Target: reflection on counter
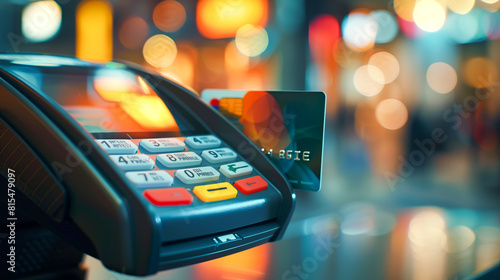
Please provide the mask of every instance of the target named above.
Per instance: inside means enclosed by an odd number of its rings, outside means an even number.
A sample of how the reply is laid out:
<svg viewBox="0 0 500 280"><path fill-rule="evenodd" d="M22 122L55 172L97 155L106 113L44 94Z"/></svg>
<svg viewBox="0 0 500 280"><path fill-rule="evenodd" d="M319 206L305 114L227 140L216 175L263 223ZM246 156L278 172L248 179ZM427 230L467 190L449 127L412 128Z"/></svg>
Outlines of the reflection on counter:
<svg viewBox="0 0 500 280"><path fill-rule="evenodd" d="M491 211L479 211L461 208L449 209L434 207L418 207L396 210L367 203L359 203L355 202L344 206L331 212L292 222L283 240L261 246L232 255L203 263L160 273L147 279L339 279L426 279L464 279L489 268L500 261L500 215ZM105 270L97 260L87 256L85 263L90 268L88 279L133 279L135 278Z"/></svg>

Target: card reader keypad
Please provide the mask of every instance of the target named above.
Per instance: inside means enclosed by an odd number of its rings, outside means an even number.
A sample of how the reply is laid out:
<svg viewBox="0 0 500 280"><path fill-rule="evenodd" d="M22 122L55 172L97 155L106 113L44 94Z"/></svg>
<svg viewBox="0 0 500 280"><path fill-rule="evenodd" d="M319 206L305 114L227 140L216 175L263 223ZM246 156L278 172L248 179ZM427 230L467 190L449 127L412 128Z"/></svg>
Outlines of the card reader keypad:
<svg viewBox="0 0 500 280"><path fill-rule="evenodd" d="M211 203L217 201L232 199L238 196L245 197L267 189L267 182L254 169L249 163L241 160L236 152L229 148L218 138L212 135L202 135L200 136L178 137L146 139L101 139L95 140L109 155L112 161L125 172L125 176L141 191L143 196L151 203L156 206L168 206L191 205L197 198L200 203Z"/></svg>

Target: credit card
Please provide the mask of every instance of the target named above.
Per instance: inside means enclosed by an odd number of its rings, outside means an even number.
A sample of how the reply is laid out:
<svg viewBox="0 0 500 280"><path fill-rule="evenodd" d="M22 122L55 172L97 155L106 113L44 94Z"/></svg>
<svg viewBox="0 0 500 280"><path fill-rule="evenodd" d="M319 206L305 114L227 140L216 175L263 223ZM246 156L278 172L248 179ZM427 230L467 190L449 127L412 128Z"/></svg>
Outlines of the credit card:
<svg viewBox="0 0 500 280"><path fill-rule="evenodd" d="M321 180L325 122L326 96L324 92L312 91L250 91L207 89L202 92L201 98L216 109L233 123L266 154L285 175L294 188L310 191L319 191L321 186Z"/></svg>

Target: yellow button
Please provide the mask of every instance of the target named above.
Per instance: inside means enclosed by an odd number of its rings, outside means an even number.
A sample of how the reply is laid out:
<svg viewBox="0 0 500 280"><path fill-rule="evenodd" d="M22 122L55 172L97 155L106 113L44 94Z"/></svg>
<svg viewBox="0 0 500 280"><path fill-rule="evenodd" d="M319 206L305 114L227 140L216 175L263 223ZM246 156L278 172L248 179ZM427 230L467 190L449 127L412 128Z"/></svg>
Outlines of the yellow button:
<svg viewBox="0 0 500 280"><path fill-rule="evenodd" d="M207 185L197 186L193 189L193 193L201 200L205 202L210 202L229 199L236 197L237 191L229 182L223 182L225 183L220 183Z"/></svg>

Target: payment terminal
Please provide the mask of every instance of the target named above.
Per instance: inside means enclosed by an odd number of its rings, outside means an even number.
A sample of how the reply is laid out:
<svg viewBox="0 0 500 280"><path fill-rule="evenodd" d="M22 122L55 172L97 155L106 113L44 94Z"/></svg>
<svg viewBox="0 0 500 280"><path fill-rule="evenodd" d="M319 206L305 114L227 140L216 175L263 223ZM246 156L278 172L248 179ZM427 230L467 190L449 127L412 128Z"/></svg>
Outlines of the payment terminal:
<svg viewBox="0 0 500 280"><path fill-rule="evenodd" d="M97 258L109 269L132 275L149 275L161 270L197 263L231 254L281 238L293 212L295 195L289 183L271 161L231 123L191 91L171 81L137 67L115 62L100 65L66 57L16 54L0 56L0 172L4 179L15 176L15 183L4 187L13 189L17 209L53 232L79 250Z"/></svg>

